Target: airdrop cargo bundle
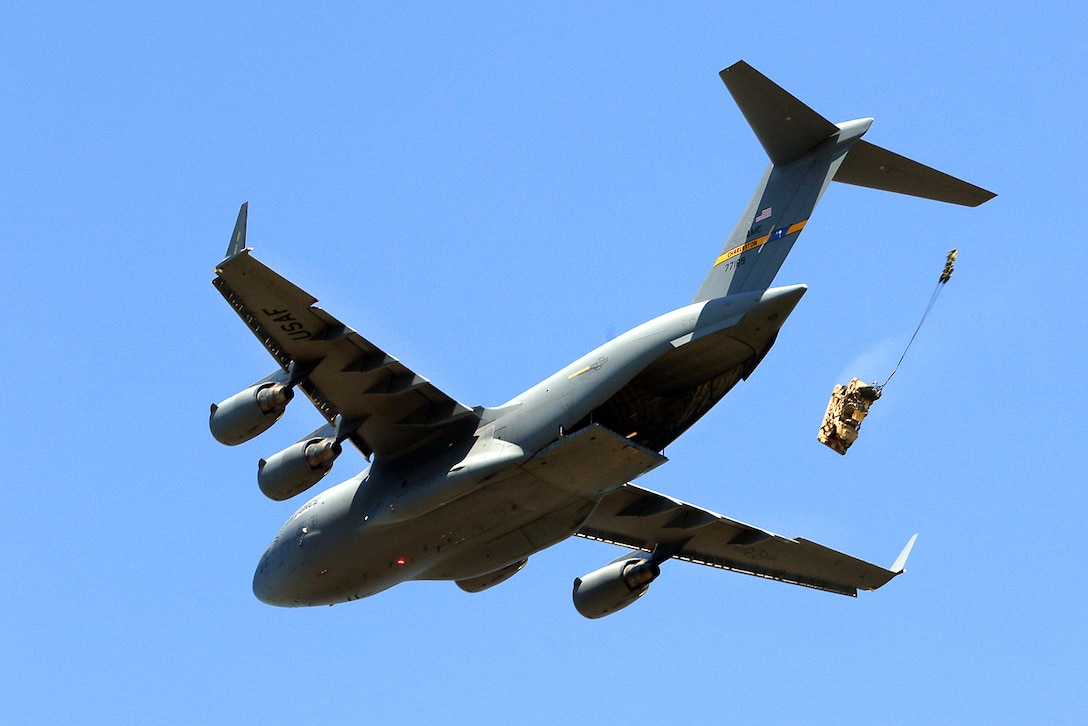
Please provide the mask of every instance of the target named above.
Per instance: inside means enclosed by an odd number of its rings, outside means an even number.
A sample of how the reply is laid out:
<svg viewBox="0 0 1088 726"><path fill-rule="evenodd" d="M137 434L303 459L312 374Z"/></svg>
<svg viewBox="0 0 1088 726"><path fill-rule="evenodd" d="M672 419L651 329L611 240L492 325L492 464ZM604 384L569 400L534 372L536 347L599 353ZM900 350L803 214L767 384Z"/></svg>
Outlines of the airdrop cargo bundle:
<svg viewBox="0 0 1088 726"><path fill-rule="evenodd" d="M858 437L860 427L868 413L871 404L880 397L881 393L879 386L867 384L854 377L847 385L836 385L831 396L818 436L819 441L843 456Z"/></svg>
<svg viewBox="0 0 1088 726"><path fill-rule="evenodd" d="M952 275L958 254L957 249L952 249L947 255L944 267L924 313L899 360L884 383L867 384L854 377L847 385L835 385L817 439L843 456L858 437L860 427L866 416L872 403L881 397L882 391L898 370L941 291Z"/></svg>

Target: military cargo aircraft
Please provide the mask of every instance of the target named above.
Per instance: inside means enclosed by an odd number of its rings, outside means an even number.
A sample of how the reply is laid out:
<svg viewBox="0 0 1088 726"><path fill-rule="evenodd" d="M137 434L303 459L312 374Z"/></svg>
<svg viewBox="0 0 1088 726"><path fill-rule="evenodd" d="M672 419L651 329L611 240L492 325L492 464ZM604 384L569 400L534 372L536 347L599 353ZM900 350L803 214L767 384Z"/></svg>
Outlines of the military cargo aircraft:
<svg viewBox="0 0 1088 726"><path fill-rule="evenodd" d="M449 397L432 383L316 305L317 300L255 259L246 246L247 205L242 206L225 258L217 267L213 283L279 365L273 373L211 408L210 427L217 441L235 446L269 429L300 389L328 423L258 465L260 491L274 500L290 500L326 476L347 441L370 462L366 470L308 500L283 526L259 561L253 580L254 594L265 603L289 607L333 604L367 597L408 580L448 580L473 593L502 583L522 569L530 556L573 535L624 547L627 553L573 583L573 601L580 614L594 619L624 608L645 593L666 560L681 560L847 595L879 588L903 571L913 536L889 570L801 538L787 538L636 485L632 481L667 461L661 452L759 365L807 288L803 285L769 287L831 180L971 206L988 201L994 194L862 140L873 119L831 123L742 61L719 73L771 161L755 192L691 302L620 335L502 405L469 407Z"/></svg>

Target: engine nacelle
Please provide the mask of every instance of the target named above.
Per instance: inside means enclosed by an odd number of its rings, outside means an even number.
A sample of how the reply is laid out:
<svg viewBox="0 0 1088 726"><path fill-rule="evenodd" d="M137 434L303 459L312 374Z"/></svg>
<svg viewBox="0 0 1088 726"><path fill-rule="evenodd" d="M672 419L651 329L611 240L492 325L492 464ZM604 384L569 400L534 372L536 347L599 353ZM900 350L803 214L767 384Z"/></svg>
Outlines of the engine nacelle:
<svg viewBox="0 0 1088 726"><path fill-rule="evenodd" d="M595 619L611 614L631 604L647 591L650 583L660 574L659 566L643 557L631 556L615 561L604 567L580 578L575 579L573 589L573 601L578 612L586 618Z"/></svg>
<svg viewBox="0 0 1088 726"><path fill-rule="evenodd" d="M212 404L209 423L212 435L221 443L232 446L243 443L262 433L272 426L283 414L294 393L293 388L281 382L267 382L256 384L218 404Z"/></svg>
<svg viewBox="0 0 1088 726"><path fill-rule="evenodd" d="M341 445L331 438L316 438L301 441L259 463L258 482L262 493L273 500L282 501L290 498L308 489L318 482L331 470L333 463L342 451Z"/></svg>

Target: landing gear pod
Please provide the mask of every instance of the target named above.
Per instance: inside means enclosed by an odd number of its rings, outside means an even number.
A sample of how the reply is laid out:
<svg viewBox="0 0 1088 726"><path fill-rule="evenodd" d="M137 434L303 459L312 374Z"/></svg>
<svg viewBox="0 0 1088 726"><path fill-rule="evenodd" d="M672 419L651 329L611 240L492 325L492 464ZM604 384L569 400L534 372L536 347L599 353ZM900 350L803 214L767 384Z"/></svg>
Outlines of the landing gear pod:
<svg viewBox="0 0 1088 726"><path fill-rule="evenodd" d="M597 619L613 613L630 605L647 591L650 583L660 575L660 566L644 557L631 556L615 561L604 567L580 578L574 579L573 592L573 599L575 607L582 616L591 619Z"/></svg>
<svg viewBox="0 0 1088 726"><path fill-rule="evenodd" d="M288 403L292 400L294 393L293 388L282 382L267 382L254 385L220 403L211 405L209 425L212 434L220 443L231 446L243 443L262 433L272 426L283 414Z"/></svg>
<svg viewBox="0 0 1088 726"><path fill-rule="evenodd" d="M504 582L519 572L524 568L527 562L526 558L495 571L481 576L456 581L456 585L462 590L469 593L477 593L495 586Z"/></svg>
<svg viewBox="0 0 1088 726"><path fill-rule="evenodd" d="M330 471L335 460L342 451L341 445L333 438L314 438L301 441L268 458L259 462L258 481L261 491L269 498L278 501L286 500L310 488L319 481Z"/></svg>

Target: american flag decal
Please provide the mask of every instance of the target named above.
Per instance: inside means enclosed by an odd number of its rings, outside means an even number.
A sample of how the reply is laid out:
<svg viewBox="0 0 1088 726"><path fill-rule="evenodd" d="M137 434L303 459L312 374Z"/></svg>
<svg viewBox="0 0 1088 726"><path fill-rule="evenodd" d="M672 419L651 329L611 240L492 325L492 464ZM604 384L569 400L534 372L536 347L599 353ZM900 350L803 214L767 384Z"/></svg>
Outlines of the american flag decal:
<svg viewBox="0 0 1088 726"><path fill-rule="evenodd" d="M769 218L772 214L772 208L768 207L761 211L758 216L755 217L754 222L757 223Z"/></svg>

